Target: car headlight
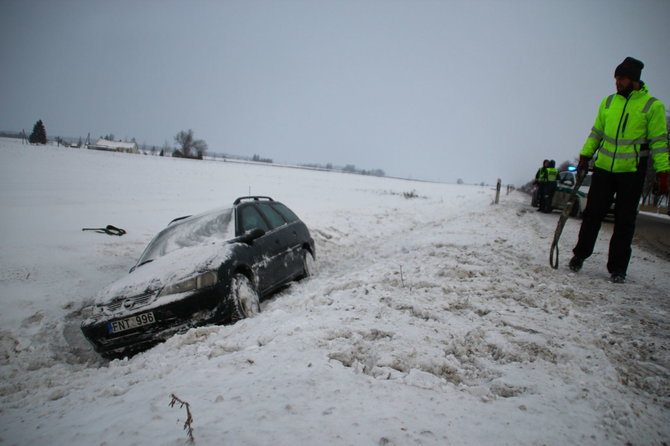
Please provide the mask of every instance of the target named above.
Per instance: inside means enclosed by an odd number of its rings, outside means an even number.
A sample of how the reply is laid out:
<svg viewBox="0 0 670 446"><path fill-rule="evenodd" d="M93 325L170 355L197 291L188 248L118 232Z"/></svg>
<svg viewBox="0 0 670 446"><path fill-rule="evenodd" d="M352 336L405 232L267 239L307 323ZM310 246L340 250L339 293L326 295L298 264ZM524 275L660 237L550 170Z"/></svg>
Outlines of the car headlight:
<svg viewBox="0 0 670 446"><path fill-rule="evenodd" d="M181 293L200 289L215 285L218 280L217 274L213 270L194 277L166 286L160 291L159 296Z"/></svg>

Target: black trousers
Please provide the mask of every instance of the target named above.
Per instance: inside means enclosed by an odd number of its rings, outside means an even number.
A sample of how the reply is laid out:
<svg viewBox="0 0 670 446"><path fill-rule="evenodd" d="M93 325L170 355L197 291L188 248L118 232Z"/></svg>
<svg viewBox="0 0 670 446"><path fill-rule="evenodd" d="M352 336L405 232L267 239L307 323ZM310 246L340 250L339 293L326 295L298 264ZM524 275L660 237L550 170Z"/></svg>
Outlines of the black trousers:
<svg viewBox="0 0 670 446"><path fill-rule="evenodd" d="M574 255L583 259L588 258L593 252L598 233L602 222L616 195L614 231L610 241L607 268L611 274L626 274L631 255L631 245L635 230L638 204L641 196L645 173L644 168L640 171L631 173L612 173L599 169L595 169L588 195L577 245L573 250Z"/></svg>
<svg viewBox="0 0 670 446"><path fill-rule="evenodd" d="M545 186L545 196L544 207L543 211L549 213L552 211L553 207L552 208L553 197L557 186L555 182L547 182Z"/></svg>
<svg viewBox="0 0 670 446"><path fill-rule="evenodd" d="M547 183L545 182L542 182L538 183L538 194L539 206L539 210L544 211L546 207L547 195Z"/></svg>

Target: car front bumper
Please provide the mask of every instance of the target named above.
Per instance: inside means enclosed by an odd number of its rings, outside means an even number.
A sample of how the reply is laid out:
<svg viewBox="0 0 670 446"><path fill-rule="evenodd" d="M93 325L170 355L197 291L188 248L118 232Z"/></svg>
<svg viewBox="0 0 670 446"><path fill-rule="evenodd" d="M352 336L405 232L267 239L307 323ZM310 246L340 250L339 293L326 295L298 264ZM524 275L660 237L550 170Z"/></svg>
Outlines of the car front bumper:
<svg viewBox="0 0 670 446"><path fill-rule="evenodd" d="M205 290L199 290L180 299L161 305L151 305L135 309L131 312L109 316L103 316L90 319L82 323L81 330L97 352L106 358L112 359L131 355L147 349L167 339L175 334L185 331L192 327L224 321L228 312L223 297L227 295L227 291L221 286L216 286ZM111 328L113 323L118 326L120 322L129 318L140 317L152 313L154 322L114 333Z"/></svg>

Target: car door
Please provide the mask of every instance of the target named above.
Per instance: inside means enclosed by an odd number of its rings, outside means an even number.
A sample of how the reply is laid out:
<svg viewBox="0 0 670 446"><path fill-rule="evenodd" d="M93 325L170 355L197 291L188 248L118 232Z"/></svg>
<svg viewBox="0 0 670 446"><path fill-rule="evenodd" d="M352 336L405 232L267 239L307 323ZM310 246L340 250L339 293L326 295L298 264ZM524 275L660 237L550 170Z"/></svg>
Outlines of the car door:
<svg viewBox="0 0 670 446"><path fill-rule="evenodd" d="M254 254L254 263L252 267L258 279L259 291L263 293L267 292L276 286L281 280L282 275L283 249L275 231L273 231L269 223L263 215L259 211L255 203L249 203L238 206L237 213L237 235L241 235L254 229L262 229L266 233L252 242L250 249Z"/></svg>
<svg viewBox="0 0 670 446"><path fill-rule="evenodd" d="M282 250L280 254L281 258L278 272L282 277L279 279L285 282L293 278L296 274L296 256L299 246L297 234L295 230L284 217L284 216L273 207L273 203L259 203L259 208L270 224L275 237Z"/></svg>

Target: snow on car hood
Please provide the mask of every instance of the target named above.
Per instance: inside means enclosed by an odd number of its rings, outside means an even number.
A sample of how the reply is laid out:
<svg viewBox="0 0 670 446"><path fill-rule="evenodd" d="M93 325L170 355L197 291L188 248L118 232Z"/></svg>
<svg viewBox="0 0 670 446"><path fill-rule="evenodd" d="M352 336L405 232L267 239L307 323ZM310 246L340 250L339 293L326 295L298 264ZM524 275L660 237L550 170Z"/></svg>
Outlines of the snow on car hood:
<svg viewBox="0 0 670 446"><path fill-rule="evenodd" d="M206 244L178 249L138 267L126 276L106 287L94 299L94 304L104 304L115 298L122 296L127 297L134 296L150 292L156 292L165 286L191 277L207 270L215 270L226 260L231 256L232 246L227 240L213 239Z"/></svg>

